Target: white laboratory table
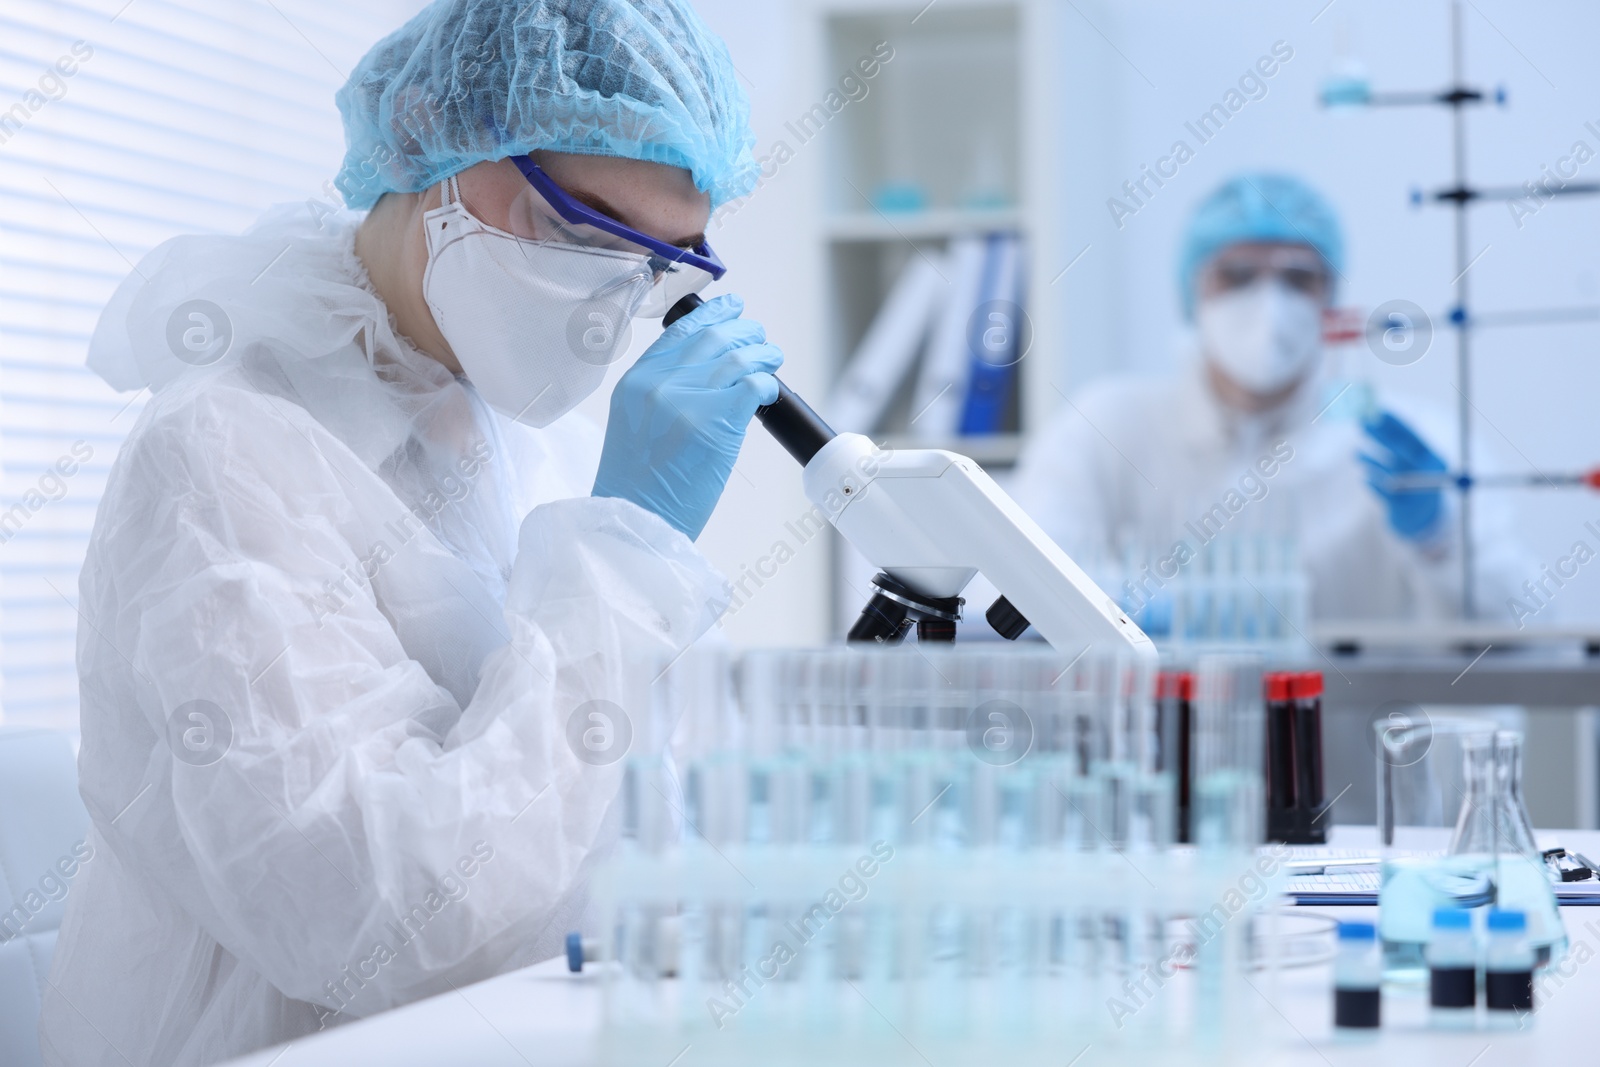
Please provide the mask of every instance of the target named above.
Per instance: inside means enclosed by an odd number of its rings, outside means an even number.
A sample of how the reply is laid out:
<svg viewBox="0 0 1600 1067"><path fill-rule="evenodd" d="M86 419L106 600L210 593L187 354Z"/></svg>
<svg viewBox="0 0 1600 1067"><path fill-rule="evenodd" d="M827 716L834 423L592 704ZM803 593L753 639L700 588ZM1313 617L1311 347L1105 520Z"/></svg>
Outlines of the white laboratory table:
<svg viewBox="0 0 1600 1067"><path fill-rule="evenodd" d="M1425 994L1384 995L1384 1026L1377 1035L1349 1038L1331 1027L1331 964L1282 970L1273 988L1263 979L1259 990L1268 1007L1258 1063L1300 1067L1367 1067L1376 1063L1421 1067L1502 1067L1586 1061L1600 1031L1600 907L1562 908L1572 949L1556 983L1540 984L1549 990L1526 1029L1447 1032L1428 1028ZM570 975L563 960L553 960L234 1060L228 1067L349 1067L353 1064L417 1067L463 1064L483 1067L590 1067L601 1018L601 988L596 974ZM1559 831L1548 835L1571 849L1600 857L1600 831ZM1111 1067L1127 1061L1128 1049L1090 1046L1073 1067ZM663 1047L656 1067L694 1067L693 1048ZM1306 908L1297 912L1347 918L1371 918L1371 908ZM930 1067L940 1067L937 1048L922 1048ZM1063 1064L1079 1051L1064 1049Z"/></svg>

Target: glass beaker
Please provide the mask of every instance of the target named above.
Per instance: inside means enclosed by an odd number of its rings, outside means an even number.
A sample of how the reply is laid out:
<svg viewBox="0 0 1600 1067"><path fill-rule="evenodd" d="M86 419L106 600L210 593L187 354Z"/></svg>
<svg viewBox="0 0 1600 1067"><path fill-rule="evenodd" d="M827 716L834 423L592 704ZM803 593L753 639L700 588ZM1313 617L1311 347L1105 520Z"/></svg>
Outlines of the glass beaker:
<svg viewBox="0 0 1600 1067"><path fill-rule="evenodd" d="M1373 724L1377 768L1377 826L1381 857L1379 932L1383 942L1385 980L1420 983L1428 975L1424 951L1431 936L1431 919L1435 908L1476 908L1493 902L1498 840L1495 824L1494 724L1464 718L1430 717L1418 707L1396 712Z"/></svg>
<svg viewBox="0 0 1600 1067"><path fill-rule="evenodd" d="M1522 793L1522 758L1523 736L1519 732L1502 730L1494 736L1495 821L1498 838L1498 868L1496 878L1496 901L1498 908L1521 910L1526 916L1528 942L1536 952L1536 962L1540 967L1565 954L1567 938L1548 870L1535 838Z"/></svg>

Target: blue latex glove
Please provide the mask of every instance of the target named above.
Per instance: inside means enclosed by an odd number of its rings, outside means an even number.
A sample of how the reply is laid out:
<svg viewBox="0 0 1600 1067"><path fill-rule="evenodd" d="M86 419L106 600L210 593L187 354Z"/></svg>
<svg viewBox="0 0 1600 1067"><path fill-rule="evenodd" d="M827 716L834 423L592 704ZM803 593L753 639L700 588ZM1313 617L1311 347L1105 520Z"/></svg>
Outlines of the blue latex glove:
<svg viewBox="0 0 1600 1067"><path fill-rule="evenodd" d="M1361 453L1358 458L1367 466L1368 483L1386 505L1390 527L1402 538L1418 542L1428 540L1437 530L1444 511L1443 493L1439 487L1405 487L1402 480L1408 475L1438 474L1447 471L1447 464L1411 428L1390 412L1381 411L1363 423L1363 429L1382 450L1379 457Z"/></svg>
<svg viewBox="0 0 1600 1067"><path fill-rule="evenodd" d="M603 450L592 495L625 498L660 516L693 540L701 533L726 485L756 407L776 401L779 387L773 374L783 362L782 352L767 343L762 325L739 318L744 306L740 298L728 295L713 299L672 325L619 380L612 397Z"/></svg>

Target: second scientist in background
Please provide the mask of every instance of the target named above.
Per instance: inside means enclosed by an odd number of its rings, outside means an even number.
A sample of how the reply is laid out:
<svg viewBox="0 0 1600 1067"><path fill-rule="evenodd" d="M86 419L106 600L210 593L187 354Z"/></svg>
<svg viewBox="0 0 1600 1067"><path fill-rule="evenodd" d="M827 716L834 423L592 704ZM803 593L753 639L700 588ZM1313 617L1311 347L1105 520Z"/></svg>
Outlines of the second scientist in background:
<svg viewBox="0 0 1600 1067"><path fill-rule="evenodd" d="M1294 177L1251 173L1225 183L1197 207L1180 252L1179 296L1196 336L1196 351L1176 373L1163 377L1114 377L1089 385L1032 441L1021 459L1014 495L1059 544L1086 562L1117 560L1130 570L1118 593L1136 614L1215 540L1258 530L1286 533L1298 540L1300 559L1310 578L1310 616L1325 619L1435 619L1459 615L1462 602L1459 523L1451 494L1415 485L1448 470L1449 459L1438 451L1449 424L1417 412L1404 418L1374 404L1352 421L1330 398L1322 342L1324 310L1331 305L1344 263L1344 240L1334 210L1316 191ZM1502 603L1493 594L1514 584L1515 563L1504 510L1479 506L1474 518L1479 604Z"/></svg>

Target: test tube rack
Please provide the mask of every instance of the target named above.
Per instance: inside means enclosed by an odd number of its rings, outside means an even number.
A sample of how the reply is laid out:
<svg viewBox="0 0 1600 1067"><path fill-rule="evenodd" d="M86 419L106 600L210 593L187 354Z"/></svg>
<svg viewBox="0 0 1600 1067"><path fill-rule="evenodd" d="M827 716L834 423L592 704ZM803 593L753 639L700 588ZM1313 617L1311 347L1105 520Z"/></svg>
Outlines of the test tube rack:
<svg viewBox="0 0 1600 1067"><path fill-rule="evenodd" d="M612 917L605 981L603 1063L665 1062L687 1046L703 1064L921 1064L924 1049L937 1048L940 1064L1062 1065L1091 1045L1138 1051L1141 1063L1233 1063L1259 1047L1262 976L1251 946L1284 875L1252 854L1209 855L1190 848L1143 853L985 850L955 852L876 841L860 847L737 849L719 856L703 845L652 855L634 850L609 867L598 893L602 913Z"/></svg>
<svg viewBox="0 0 1600 1067"><path fill-rule="evenodd" d="M637 1064L692 1048L696 1064L924 1063L920 1049L937 1047L941 1064L1065 1064L1089 1044L1124 1047L1155 1063L1233 1062L1259 1039L1252 944L1283 881L1277 865L1257 855L1263 806L1259 673L1238 657L1200 662L1193 737L1195 848L1173 845L1173 775L1165 768L1151 672L1126 662L1086 655L1068 664L1047 649L990 649L853 649L685 658L658 688L656 728L682 717L682 770L658 755L630 759L623 788L624 840L593 886L605 991L602 1062Z"/></svg>

